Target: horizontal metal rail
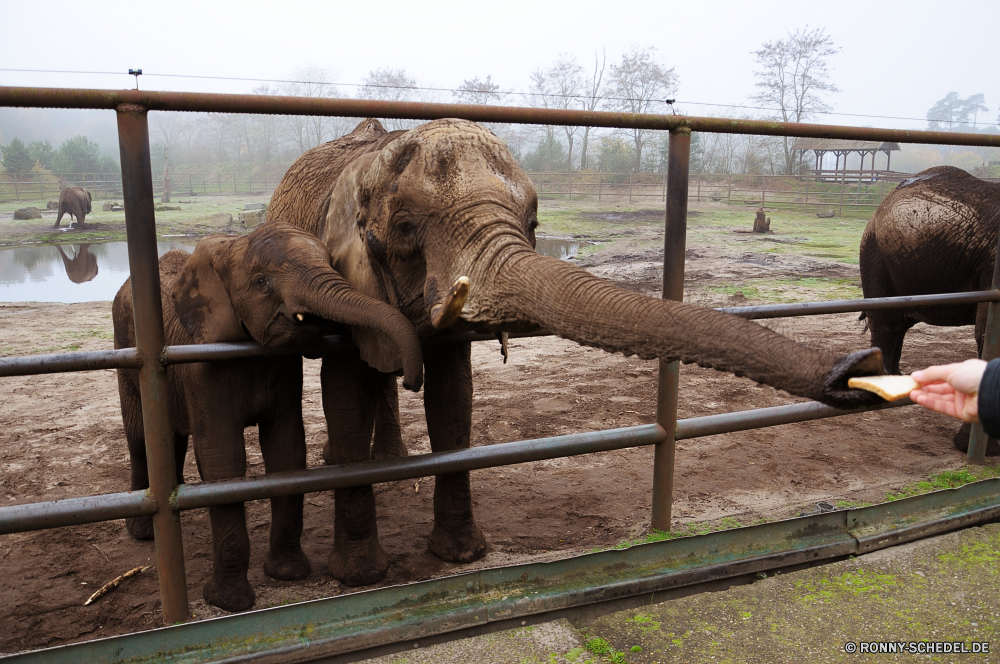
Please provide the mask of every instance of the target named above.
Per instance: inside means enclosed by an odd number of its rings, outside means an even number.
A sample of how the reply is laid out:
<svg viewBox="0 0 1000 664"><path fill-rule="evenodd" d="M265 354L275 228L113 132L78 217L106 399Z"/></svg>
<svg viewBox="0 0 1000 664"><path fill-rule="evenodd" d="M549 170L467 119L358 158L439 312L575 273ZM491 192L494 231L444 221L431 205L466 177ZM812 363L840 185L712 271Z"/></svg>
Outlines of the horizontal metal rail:
<svg viewBox="0 0 1000 664"><path fill-rule="evenodd" d="M158 507L148 490L133 491L57 500L4 507L0 508L0 534L4 534L114 520L153 514Z"/></svg>
<svg viewBox="0 0 1000 664"><path fill-rule="evenodd" d="M760 319L841 313L857 311L972 304L987 302L1000 302L1000 291L990 290L973 292L785 304L719 308L720 311L751 319ZM141 362L135 348L125 349L0 358L0 377L79 371L126 368L137 368ZM349 335L328 335L320 345L307 348L294 347L274 349L264 347L254 342L241 342L169 346L165 348L163 363L174 364L253 357L288 355L301 353L312 356L341 351L354 347ZM424 345L495 340L497 335L490 333L465 332L448 332L423 340ZM509 334L511 339L552 335L544 329L535 332Z"/></svg>
<svg viewBox="0 0 1000 664"><path fill-rule="evenodd" d="M936 131L921 131L675 115L627 113L477 105L369 100L133 90L76 89L2 86L0 90L0 107L72 108L113 110L124 104L132 104L156 111L171 111L393 118L426 120L459 117L478 122L489 122L666 130L686 127L698 132L870 140L911 143L981 146L1000 146L1000 135Z"/></svg>
<svg viewBox="0 0 1000 664"><path fill-rule="evenodd" d="M370 461L244 478L180 485L171 499L171 507L177 511L223 504L423 477L453 472L466 471L657 444L667 438L660 425L649 424L630 427L498 444L467 449L417 455L383 461ZM115 494L0 507L0 534L130 517L155 512L155 505L145 492L135 491ZM856 409L838 409L816 402L811 402L678 420L674 439L680 440L912 405L908 398L894 402Z"/></svg>
<svg viewBox="0 0 1000 664"><path fill-rule="evenodd" d="M994 290L955 293L846 300L784 304L718 308L719 311L750 319L762 319L893 309L901 309L932 306L961 305L1000 301L1000 291Z"/></svg>

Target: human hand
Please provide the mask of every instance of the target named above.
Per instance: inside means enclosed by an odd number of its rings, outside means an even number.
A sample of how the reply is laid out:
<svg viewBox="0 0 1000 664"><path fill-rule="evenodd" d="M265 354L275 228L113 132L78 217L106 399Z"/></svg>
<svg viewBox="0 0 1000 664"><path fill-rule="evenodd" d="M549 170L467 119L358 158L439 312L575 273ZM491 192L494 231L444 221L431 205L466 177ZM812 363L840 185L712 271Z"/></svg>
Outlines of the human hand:
<svg viewBox="0 0 1000 664"><path fill-rule="evenodd" d="M971 423L978 422L978 391L987 363L977 358L960 363L932 366L912 374L912 378L921 386L911 391L910 398L923 407Z"/></svg>

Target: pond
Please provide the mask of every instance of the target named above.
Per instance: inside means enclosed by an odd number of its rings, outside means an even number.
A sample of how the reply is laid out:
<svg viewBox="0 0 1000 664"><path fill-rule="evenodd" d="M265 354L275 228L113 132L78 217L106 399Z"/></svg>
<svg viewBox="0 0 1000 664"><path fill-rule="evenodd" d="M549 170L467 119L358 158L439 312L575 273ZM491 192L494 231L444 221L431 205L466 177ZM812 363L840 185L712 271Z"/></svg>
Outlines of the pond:
<svg viewBox="0 0 1000 664"><path fill-rule="evenodd" d="M124 241L97 244L22 246L0 249L0 302L50 302L71 303L112 300L129 275L127 245ZM579 241L554 238L537 238L537 248L540 253L566 260L575 255L584 243ZM159 256L172 249L183 249L190 252L197 243L196 237L177 241L157 243Z"/></svg>

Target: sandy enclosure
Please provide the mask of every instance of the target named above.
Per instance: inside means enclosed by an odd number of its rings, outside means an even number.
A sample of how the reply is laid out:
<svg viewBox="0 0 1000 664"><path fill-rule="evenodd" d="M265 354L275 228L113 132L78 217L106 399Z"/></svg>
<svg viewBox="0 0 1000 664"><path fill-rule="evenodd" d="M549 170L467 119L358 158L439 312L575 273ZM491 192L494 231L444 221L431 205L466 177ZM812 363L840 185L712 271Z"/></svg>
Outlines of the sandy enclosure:
<svg viewBox="0 0 1000 664"><path fill-rule="evenodd" d="M950 441L957 427L951 421L912 407L684 441L678 444L675 501L676 525L733 517L743 523L792 516L821 500L879 501L887 491L964 462ZM652 449L642 448L472 472L477 517L491 545L487 557L471 565L448 565L426 551L432 516L433 477L376 486L381 540L393 563L386 586L483 567L567 557L646 533L650 517ZM144 573L89 607L82 604L99 585L136 566L153 562L153 543L132 541L120 521L0 537L0 653L39 648L159 626L156 570ZM473 442L474 446L653 422L655 409L656 363L608 354L553 337L511 341L509 362L504 366L497 343L474 344L475 403ZM7 505L127 490L128 462L113 371L2 379L0 389L0 501ZM112 348L110 302L71 305L0 305L0 354L12 355ZM262 573L269 523L269 507L263 500L247 505L253 551L249 578L257 593L256 609L345 592L327 573L326 558L332 545L333 497L328 492L307 495L303 546L314 567L310 577L300 582L276 582ZM815 258L747 254L716 246L688 244L687 299L715 305L747 302L704 287L735 280L809 275L857 279L857 267ZM688 417L792 403L797 399L751 381L692 366L681 369L680 416ZM635 291L658 291L663 252L626 243L579 261L592 271ZM855 313L774 321L767 324L807 344L843 353L867 347L869 339ZM970 357L976 349L971 328L935 328L919 325L907 335L902 370ZM222 614L200 598L212 561L207 509L182 514L189 594L196 618ZM320 466L325 427L320 400L319 361L306 361L304 407L310 466ZM403 435L411 453L430 452L419 395L402 392ZM264 472L255 429L247 429L249 474ZM193 456L189 454L185 477L197 481Z"/></svg>

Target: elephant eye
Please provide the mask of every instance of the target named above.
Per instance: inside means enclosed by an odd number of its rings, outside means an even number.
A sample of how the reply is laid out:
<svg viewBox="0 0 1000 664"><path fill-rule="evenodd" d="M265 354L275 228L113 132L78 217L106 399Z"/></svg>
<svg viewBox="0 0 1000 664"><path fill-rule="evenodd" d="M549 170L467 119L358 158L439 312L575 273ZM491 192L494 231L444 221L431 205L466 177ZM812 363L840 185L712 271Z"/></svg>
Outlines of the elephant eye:
<svg viewBox="0 0 1000 664"><path fill-rule="evenodd" d="M258 275L254 281L254 286L261 290L268 290L270 287L270 283L267 277L263 275Z"/></svg>

